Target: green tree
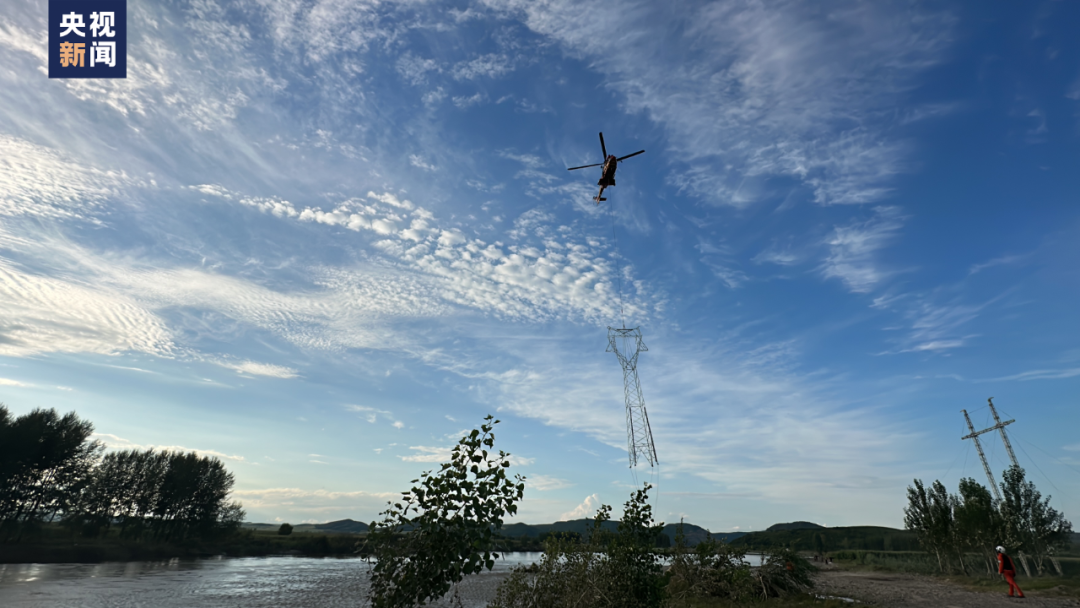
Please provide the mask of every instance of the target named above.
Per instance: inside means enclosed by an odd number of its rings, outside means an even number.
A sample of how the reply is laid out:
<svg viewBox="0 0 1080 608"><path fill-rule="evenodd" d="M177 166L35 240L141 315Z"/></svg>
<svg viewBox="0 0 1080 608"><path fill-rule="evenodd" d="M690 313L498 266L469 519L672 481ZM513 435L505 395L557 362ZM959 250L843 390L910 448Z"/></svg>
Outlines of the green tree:
<svg viewBox="0 0 1080 608"><path fill-rule="evenodd" d="M293 526L287 523L282 523L278 530L278 534L285 536L291 535L293 531Z"/></svg>
<svg viewBox="0 0 1080 608"><path fill-rule="evenodd" d="M904 509L906 529L914 531L923 547L926 551L935 555L941 572L951 569L950 557L956 553L952 508L953 502L944 486L936 480L928 492L920 480L914 480L915 488L908 487L909 506Z"/></svg>
<svg viewBox="0 0 1080 608"><path fill-rule="evenodd" d="M1028 554L1033 558L1038 574L1043 574L1048 557L1052 562L1056 551L1068 546L1072 525L1057 511L1049 505L1050 495L1043 499L1033 482L1025 481L1025 472L1021 467L1011 466L1005 473L1001 485L1003 500L1001 511L1004 519L1004 530L1007 544ZM1022 557L1021 562L1030 577L1027 562Z"/></svg>
<svg viewBox="0 0 1080 608"><path fill-rule="evenodd" d="M987 574L993 576L997 574L997 566L994 548L1001 542L1003 531L1003 519L988 489L981 485L971 478L962 478L959 484L959 496L955 498L954 513L956 537L961 551L978 553L982 558Z"/></svg>
<svg viewBox="0 0 1080 608"><path fill-rule="evenodd" d="M192 538L208 538L230 534L238 529L244 515L241 504L227 500L235 478L216 457L200 457L197 453L159 452L152 450L125 450L106 454L91 476L90 482L81 494L76 511L69 518L69 525L82 528L87 535L93 535L119 521L121 537L136 539L149 535L158 540L183 541Z"/></svg>
<svg viewBox="0 0 1080 608"><path fill-rule="evenodd" d="M443 464L437 473L425 472L409 492L403 493L401 502L390 504L381 522L372 522L366 541L376 561L372 571L371 596L374 608L411 606L441 597L466 575L492 568L499 554L493 553L495 534L503 526L503 516L515 514L524 492L524 478L518 475L511 479L507 474L509 454L501 450L495 455L493 427L500 422L489 415L479 429L462 438L451 454L451 461Z"/></svg>
<svg viewBox="0 0 1080 608"><path fill-rule="evenodd" d="M159 540L181 540L191 537L206 538L223 532L222 524L233 525L237 516L238 505L228 503L227 498L234 483L234 477L217 458L199 456L194 452L184 453L168 453L168 466L158 488L157 499L152 512L154 519L152 523L155 537Z"/></svg>
<svg viewBox="0 0 1080 608"><path fill-rule="evenodd" d="M42 521L49 521L71 510L83 488L89 481L90 472L99 457L102 447L100 443L88 440L94 429L89 421L82 420L73 412L61 416L54 410L37 409L13 419L6 407L0 405L0 537L8 540L21 537L23 530Z"/></svg>
<svg viewBox="0 0 1080 608"><path fill-rule="evenodd" d="M608 544L605 566L616 585L611 592L612 596L622 598L615 603L626 608L657 606L662 598L662 567L655 549L656 538L664 526L663 522L658 523L653 520L651 506L648 502L648 491L653 487L647 482L641 490L637 490L624 505L623 515L614 536Z"/></svg>

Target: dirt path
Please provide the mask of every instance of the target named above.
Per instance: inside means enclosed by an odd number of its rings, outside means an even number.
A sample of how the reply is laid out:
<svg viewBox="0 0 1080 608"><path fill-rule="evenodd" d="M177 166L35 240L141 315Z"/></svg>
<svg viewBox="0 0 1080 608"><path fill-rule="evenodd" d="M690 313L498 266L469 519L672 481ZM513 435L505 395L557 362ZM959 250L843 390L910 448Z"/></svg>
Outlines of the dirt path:
<svg viewBox="0 0 1080 608"><path fill-rule="evenodd" d="M988 592L971 591L955 584L928 576L898 573L851 571L838 569L822 570L815 578L816 586L814 592L823 595L843 597L886 608L984 608L1015 607L1080 608L1080 601L1067 598L1039 597L1039 592L1029 592L1024 600L1007 597L1007 585L1002 582L1000 591Z"/></svg>

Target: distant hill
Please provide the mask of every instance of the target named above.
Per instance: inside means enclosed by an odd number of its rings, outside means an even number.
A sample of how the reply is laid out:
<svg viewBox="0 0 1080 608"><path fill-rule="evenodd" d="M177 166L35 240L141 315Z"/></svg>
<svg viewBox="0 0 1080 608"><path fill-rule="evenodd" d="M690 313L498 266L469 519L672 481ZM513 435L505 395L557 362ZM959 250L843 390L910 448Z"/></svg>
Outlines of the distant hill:
<svg viewBox="0 0 1080 608"><path fill-rule="evenodd" d="M876 526L855 526L830 528L820 527L751 532L732 541L733 545L751 548L765 549L773 547L786 547L801 551L874 550L895 551L919 551L920 547L914 533L910 531Z"/></svg>
<svg viewBox="0 0 1080 608"><path fill-rule="evenodd" d="M312 526L315 531L331 533L366 533L370 527L367 523L359 522L349 519L345 519L323 524L314 524ZM304 524L295 528L303 528L312 524Z"/></svg>
<svg viewBox="0 0 1080 608"><path fill-rule="evenodd" d="M824 528L824 526L809 522L801 521L789 523L781 523L775 524L767 528L765 531L769 532L787 530L811 529Z"/></svg>
<svg viewBox="0 0 1080 608"><path fill-rule="evenodd" d="M593 526L593 519L577 519L579 520L561 521L550 524L533 524L515 523L504 526L500 535L509 538L538 538L550 532L569 532L579 534L586 539ZM366 533L369 528L368 524L348 519L320 524L294 524L293 533L353 534ZM687 546L695 546L709 536L709 531L695 524L683 523L683 531ZM244 522L242 528L263 531L277 531L281 524L256 523ZM731 542L747 533L743 532L713 533L713 539ZM662 530L673 544L678 524L667 524ZM603 524L602 529L612 532L617 531L618 521L608 521Z"/></svg>
<svg viewBox="0 0 1080 608"><path fill-rule="evenodd" d="M579 520L562 521L549 524L531 524L517 523L504 526L501 531L502 535L509 538L524 537L537 537L552 532L570 532L580 534L583 538L587 538L593 526L593 519L577 519ZM710 531L693 524L683 523L683 532L688 546L695 546L706 538ZM729 542L745 534L741 531L723 534L713 534L714 538ZM676 535L677 524L666 524L662 530L673 543ZM602 526L603 530L615 532L619 523L615 521L606 521Z"/></svg>
<svg viewBox="0 0 1080 608"><path fill-rule="evenodd" d="M346 519L320 524L297 524L293 526L293 533L351 534L366 533L369 527L366 523L358 522L351 519ZM277 531L281 524L252 523L246 522L242 524L242 528L264 531Z"/></svg>

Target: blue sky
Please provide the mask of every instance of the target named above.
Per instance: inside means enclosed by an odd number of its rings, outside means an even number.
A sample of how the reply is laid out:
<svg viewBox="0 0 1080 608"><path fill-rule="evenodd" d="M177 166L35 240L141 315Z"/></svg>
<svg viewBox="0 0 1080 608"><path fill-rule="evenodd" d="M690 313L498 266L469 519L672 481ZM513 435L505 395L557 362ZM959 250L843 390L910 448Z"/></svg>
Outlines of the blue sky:
<svg viewBox="0 0 1080 608"><path fill-rule="evenodd" d="M471 2L238 1L146 2L128 2L128 77L123 80L48 80L45 2L6 3L0 10L0 397L17 414L39 406L79 412L107 445L194 449L221 457L237 477L236 493L253 521L370 520L423 470L437 468L462 431L497 413L497 441L530 482L518 520L533 523L591 515L601 502L621 506L637 481L657 482L659 519L685 519L716 531L756 529L800 518L829 525L900 525L910 480L983 478L959 410L986 425L988 396L1010 417L1020 463L1069 518L1080 514L1080 314L1080 206L1080 77L1079 6L1066 2L637 2L486 0ZM621 371L606 347L606 327L624 323L645 334L639 372L661 466L628 470ZM598 170L565 171L600 159L598 130L616 155L648 150L623 164L603 206L592 204ZM986 441L996 472L1007 466L1000 442Z"/></svg>

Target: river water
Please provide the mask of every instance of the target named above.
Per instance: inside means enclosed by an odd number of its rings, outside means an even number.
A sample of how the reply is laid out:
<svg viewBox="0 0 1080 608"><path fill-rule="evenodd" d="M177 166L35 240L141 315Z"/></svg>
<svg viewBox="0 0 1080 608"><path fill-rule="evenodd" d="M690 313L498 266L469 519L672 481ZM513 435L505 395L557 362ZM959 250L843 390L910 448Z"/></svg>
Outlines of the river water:
<svg viewBox="0 0 1080 608"><path fill-rule="evenodd" d="M369 566L363 559L349 558L258 557L240 558L101 563L97 564L0 564L0 607L7 608L292 608L350 607L366 605ZM494 571L468 577L459 587L463 606L480 608L493 598L495 589L515 565L537 562L541 553L511 553L497 561ZM434 605L450 606L448 598Z"/></svg>
<svg viewBox="0 0 1080 608"><path fill-rule="evenodd" d="M0 564L0 608L334 608L366 606L369 565L361 558L259 557L103 563L99 564ZM458 594L465 608L480 608L493 598L496 588L515 566L539 561L542 553L504 553L492 571L468 577L459 586ZM432 606L451 606L450 598L444 598ZM761 557L748 555L748 561L757 566Z"/></svg>

